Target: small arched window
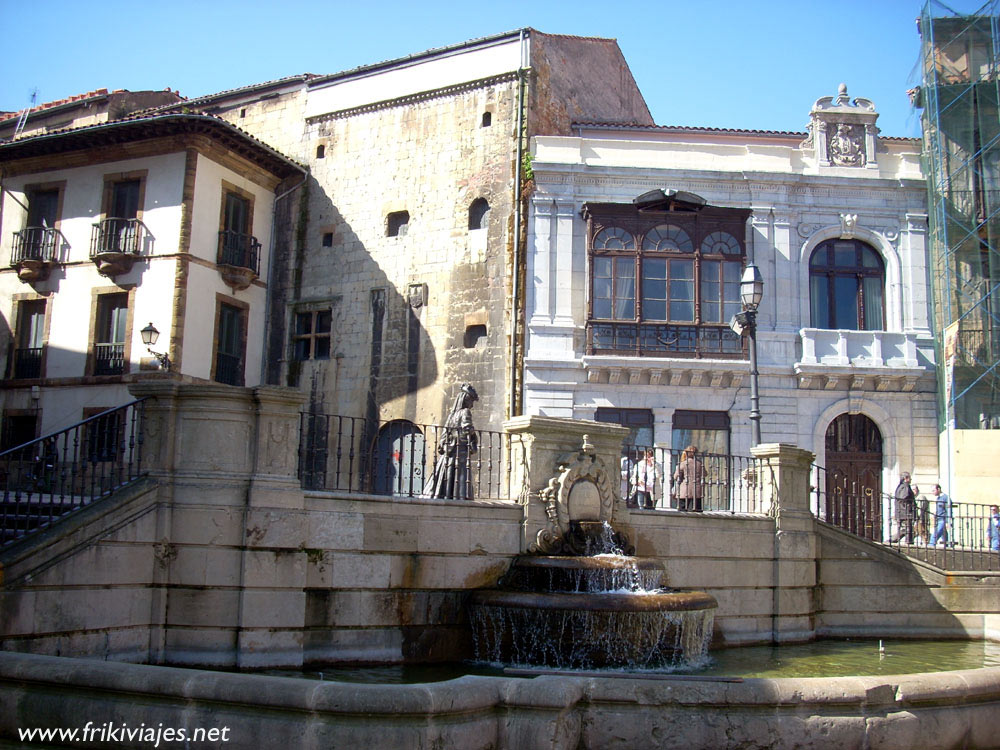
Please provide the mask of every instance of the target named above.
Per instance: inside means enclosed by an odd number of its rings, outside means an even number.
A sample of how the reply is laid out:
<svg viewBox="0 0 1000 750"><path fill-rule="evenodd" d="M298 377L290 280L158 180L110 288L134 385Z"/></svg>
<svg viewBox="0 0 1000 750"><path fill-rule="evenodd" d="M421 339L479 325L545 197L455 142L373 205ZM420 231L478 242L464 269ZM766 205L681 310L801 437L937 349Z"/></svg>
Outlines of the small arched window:
<svg viewBox="0 0 1000 750"><path fill-rule="evenodd" d="M468 228L471 230L483 229L487 227L490 208L488 201L481 197L474 200L469 207L468 224Z"/></svg>
<svg viewBox="0 0 1000 750"><path fill-rule="evenodd" d="M325 158L325 145L317 145L316 152L316 158L319 159Z"/></svg>
<svg viewBox="0 0 1000 750"><path fill-rule="evenodd" d="M487 111L482 114L481 123L481 127L490 127L492 120L492 112Z"/></svg>
<svg viewBox="0 0 1000 750"><path fill-rule="evenodd" d="M834 239L821 243L812 254L810 261L810 302L812 327L825 329L884 330L884 264L878 253L865 243L855 240Z"/></svg>

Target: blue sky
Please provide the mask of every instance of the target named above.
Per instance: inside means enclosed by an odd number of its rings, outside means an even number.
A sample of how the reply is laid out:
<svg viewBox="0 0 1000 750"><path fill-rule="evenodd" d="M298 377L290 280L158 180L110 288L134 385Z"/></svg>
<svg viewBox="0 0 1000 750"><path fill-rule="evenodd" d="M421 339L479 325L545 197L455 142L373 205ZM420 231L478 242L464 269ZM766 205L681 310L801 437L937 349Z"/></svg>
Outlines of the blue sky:
<svg viewBox="0 0 1000 750"><path fill-rule="evenodd" d="M41 103L99 88L136 90L172 88L192 97L300 73L330 73L527 26L549 33L616 38L658 124L781 130L804 130L811 104L821 96L836 95L838 83L847 83L850 95L872 99L881 114L879 124L885 136L918 136L920 123L904 92L918 81L919 39L915 23L921 0L779 0L694 2L690 0L575 2L552 0L381 2L377 0L282 0L163 0L159 2L54 0L0 0L0 26L6 30L0 65L0 110L15 111L27 106L34 88ZM955 0L948 5L961 13L979 9L978 0Z"/></svg>

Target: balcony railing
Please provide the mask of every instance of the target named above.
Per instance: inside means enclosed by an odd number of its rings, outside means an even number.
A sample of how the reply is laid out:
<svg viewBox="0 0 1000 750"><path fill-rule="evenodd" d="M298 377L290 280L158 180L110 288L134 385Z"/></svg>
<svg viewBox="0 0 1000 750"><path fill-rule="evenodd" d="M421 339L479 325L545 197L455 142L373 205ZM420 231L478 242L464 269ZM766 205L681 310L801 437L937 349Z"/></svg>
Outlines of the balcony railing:
<svg viewBox="0 0 1000 750"><path fill-rule="evenodd" d="M989 505L954 501L952 514L944 519L935 517L935 498L921 495L912 503L899 502L890 494L871 488L834 480L825 468L814 465L811 470L812 512L817 518L864 539L885 545L910 557L919 559L946 570L1000 570L1000 544L990 536Z"/></svg>
<svg viewBox="0 0 1000 750"><path fill-rule="evenodd" d="M461 499L511 499L510 434L482 430L476 431L477 450L449 451L447 446L455 444L452 431L442 426L417 424L403 420L376 423L362 418L326 414L302 413L299 452L299 475L303 488L347 491L379 495L416 497L430 491L435 464L445 462L441 469L451 473L450 486Z"/></svg>
<svg viewBox="0 0 1000 750"><path fill-rule="evenodd" d="M125 358L124 353L125 347L124 343L96 343L94 349L94 375L116 375L125 373Z"/></svg>
<svg viewBox="0 0 1000 750"><path fill-rule="evenodd" d="M33 347L31 348L19 348L14 351L14 356L12 377L16 379L25 379L40 378L42 374L42 369L43 347Z"/></svg>
<svg viewBox="0 0 1000 750"><path fill-rule="evenodd" d="M219 232L219 240L217 264L249 269L255 274L259 274L260 243L252 235L240 233L228 230L224 230Z"/></svg>
<svg viewBox="0 0 1000 750"><path fill-rule="evenodd" d="M242 358L238 356L217 352L216 357L215 381L226 384L237 386L243 386Z"/></svg>
<svg viewBox="0 0 1000 750"><path fill-rule="evenodd" d="M144 405L141 400L99 414L59 432L50 434L0 453L0 546L17 539L37 528L46 526L62 516L110 493L143 475L142 456Z"/></svg>
<svg viewBox="0 0 1000 750"><path fill-rule="evenodd" d="M91 248L90 252L91 258L106 254L116 253L131 255L140 255L142 248L143 226L139 219L107 218L92 226Z"/></svg>
<svg viewBox="0 0 1000 750"><path fill-rule="evenodd" d="M38 227L29 227L13 233L14 245L11 260L11 266L16 266L25 261L34 261L46 263L58 263L59 233L54 228Z"/></svg>
<svg viewBox="0 0 1000 750"><path fill-rule="evenodd" d="M727 326L717 325L681 325L662 323L608 323L591 321L588 325L588 351L592 354L616 354L628 356L741 359L747 356L746 343Z"/></svg>

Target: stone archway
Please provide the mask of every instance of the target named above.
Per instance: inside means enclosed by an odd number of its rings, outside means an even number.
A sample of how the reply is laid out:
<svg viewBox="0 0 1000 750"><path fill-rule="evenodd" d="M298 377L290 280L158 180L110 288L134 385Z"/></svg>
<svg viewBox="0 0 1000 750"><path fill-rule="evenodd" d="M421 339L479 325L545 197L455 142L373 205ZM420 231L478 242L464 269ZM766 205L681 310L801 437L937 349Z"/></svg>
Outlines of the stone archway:
<svg viewBox="0 0 1000 750"><path fill-rule="evenodd" d="M834 419L827 428L825 442L827 470L825 520L867 539L880 539L882 527L881 477L883 457L881 432L876 424L864 414L843 413Z"/></svg>

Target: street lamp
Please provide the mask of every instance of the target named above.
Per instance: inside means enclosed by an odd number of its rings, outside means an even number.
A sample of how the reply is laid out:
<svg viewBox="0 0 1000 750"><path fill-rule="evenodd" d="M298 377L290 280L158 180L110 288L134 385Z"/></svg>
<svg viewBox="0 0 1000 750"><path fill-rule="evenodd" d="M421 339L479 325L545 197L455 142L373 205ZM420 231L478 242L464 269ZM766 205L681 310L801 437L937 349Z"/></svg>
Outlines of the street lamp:
<svg viewBox="0 0 1000 750"><path fill-rule="evenodd" d="M158 360L162 369L168 373L171 368L171 363L167 352L161 353L155 351L151 348L157 341L159 336L159 332L151 322L145 328L141 329L140 334L143 342L147 347L148 352Z"/></svg>
<svg viewBox="0 0 1000 750"><path fill-rule="evenodd" d="M759 392L756 338L756 320L758 308L763 295L763 279L758 268L752 264L746 267L740 282L740 295L743 308L742 312L733 316L729 326L739 337L746 333L750 341L749 351L750 355L750 416L753 446L759 445L761 441L760 424L761 416L759 408Z"/></svg>

